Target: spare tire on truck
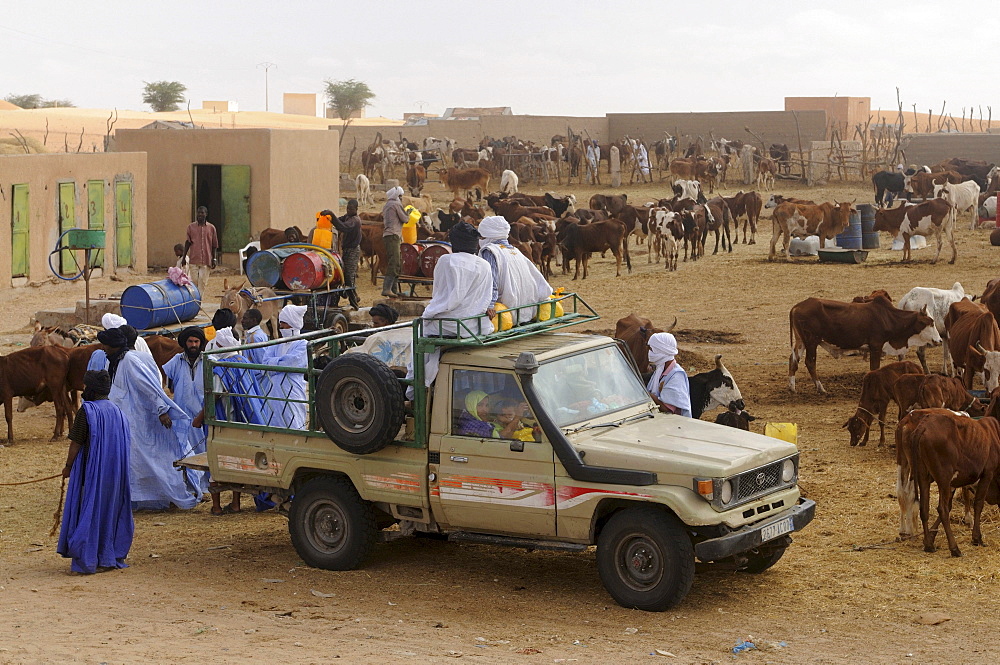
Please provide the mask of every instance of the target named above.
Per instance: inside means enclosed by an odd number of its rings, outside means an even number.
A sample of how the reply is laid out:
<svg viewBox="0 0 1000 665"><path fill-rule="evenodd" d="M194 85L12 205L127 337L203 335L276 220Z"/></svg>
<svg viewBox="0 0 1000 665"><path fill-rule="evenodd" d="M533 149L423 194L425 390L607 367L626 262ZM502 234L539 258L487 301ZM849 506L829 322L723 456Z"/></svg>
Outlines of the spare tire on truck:
<svg viewBox="0 0 1000 665"><path fill-rule="evenodd" d="M404 391L399 381L387 365L375 357L361 353L349 353L334 358L323 370L316 384L316 408L321 425L330 439L341 449L354 454L369 454L379 451L395 439L404 421Z"/></svg>

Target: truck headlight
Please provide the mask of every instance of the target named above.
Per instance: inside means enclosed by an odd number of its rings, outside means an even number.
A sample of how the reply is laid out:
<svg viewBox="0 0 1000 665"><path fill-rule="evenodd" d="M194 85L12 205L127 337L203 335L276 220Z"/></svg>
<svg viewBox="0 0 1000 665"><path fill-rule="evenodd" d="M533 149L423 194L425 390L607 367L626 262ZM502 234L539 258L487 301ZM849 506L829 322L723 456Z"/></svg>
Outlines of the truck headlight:
<svg viewBox="0 0 1000 665"><path fill-rule="evenodd" d="M723 505L730 503L733 497L733 492L732 483L727 480L721 484L719 495L720 500Z"/></svg>
<svg viewBox="0 0 1000 665"><path fill-rule="evenodd" d="M795 462L791 459L785 459L782 465L781 478L784 483L789 483L793 481L796 475Z"/></svg>

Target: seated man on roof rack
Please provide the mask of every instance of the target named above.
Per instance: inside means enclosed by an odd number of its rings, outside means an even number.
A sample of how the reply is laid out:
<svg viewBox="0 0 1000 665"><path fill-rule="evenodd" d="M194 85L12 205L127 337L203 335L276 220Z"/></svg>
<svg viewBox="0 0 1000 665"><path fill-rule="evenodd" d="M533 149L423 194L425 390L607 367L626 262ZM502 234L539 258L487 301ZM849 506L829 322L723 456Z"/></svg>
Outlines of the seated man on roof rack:
<svg viewBox="0 0 1000 665"><path fill-rule="evenodd" d="M492 274L492 292L491 309L498 301L511 309L547 300L554 291L531 260L509 243L510 225L505 218L498 216L491 216L484 218L477 229L483 238L479 242L481 256L490 266ZM535 317L538 308L518 309L517 323L527 323Z"/></svg>

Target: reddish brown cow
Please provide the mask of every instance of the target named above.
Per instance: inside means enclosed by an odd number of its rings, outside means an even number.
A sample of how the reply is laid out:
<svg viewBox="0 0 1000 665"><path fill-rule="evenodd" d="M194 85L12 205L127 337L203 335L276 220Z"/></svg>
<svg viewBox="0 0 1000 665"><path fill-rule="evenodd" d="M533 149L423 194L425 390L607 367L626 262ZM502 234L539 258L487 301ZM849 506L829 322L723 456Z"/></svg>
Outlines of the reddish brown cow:
<svg viewBox="0 0 1000 665"><path fill-rule="evenodd" d="M647 375L650 370L648 356L648 340L651 335L661 332L671 332L677 324L676 316L672 325L666 331L655 327L650 320L633 313L617 321L614 337L624 342L629 349L636 363L640 375Z"/></svg>
<svg viewBox="0 0 1000 665"><path fill-rule="evenodd" d="M455 198L461 198L464 193L467 199L471 190L476 190L477 200L481 200L489 188L489 182L492 175L486 170L481 168L463 169L449 169L443 168L438 171L444 189L451 191Z"/></svg>
<svg viewBox="0 0 1000 665"><path fill-rule="evenodd" d="M420 197L423 186L426 179L426 170L424 166L420 164L412 164L407 167L406 176L407 185L413 197Z"/></svg>
<svg viewBox="0 0 1000 665"><path fill-rule="evenodd" d="M99 349L106 352L111 348L100 344L96 343L73 347L54 345L54 348L60 348L66 352L69 360L66 384L71 415L79 408L79 393L84 389L83 380L91 355ZM18 402L17 409L18 413L24 412L30 408L52 400L52 394L47 386L39 395L21 397Z"/></svg>
<svg viewBox="0 0 1000 665"><path fill-rule="evenodd" d="M762 158L758 164L757 173L757 187L765 191L773 190L775 178L777 171L777 165L774 160L767 158Z"/></svg>
<svg viewBox="0 0 1000 665"><path fill-rule="evenodd" d="M979 301L991 312L997 320L1000 320L1000 279L993 279L988 282L984 291Z"/></svg>
<svg viewBox="0 0 1000 665"><path fill-rule="evenodd" d="M957 252L954 235L955 214L951 205L942 199L932 199L917 205L903 206L894 209L884 208L877 210L875 216L874 230L886 232L893 236L901 235L903 240L903 262L909 261L911 257L910 238L915 235L928 236L934 234L937 240L937 250L932 263L936 263L940 255L943 241L942 234L948 239L952 250L952 257L949 263L954 264L957 257Z"/></svg>
<svg viewBox="0 0 1000 665"><path fill-rule="evenodd" d="M52 440L57 440L63 437L65 419L71 428L73 415L70 408L66 385L69 360L67 351L63 348L52 346L31 347L0 357L0 397L3 401L7 426L7 441L13 444L13 398L18 396L33 397L48 389L52 395L56 413L56 420Z"/></svg>
<svg viewBox="0 0 1000 665"><path fill-rule="evenodd" d="M587 277L590 254L594 252L601 252L609 250L614 254L616 261L616 276L620 276L620 270L622 258L622 249L626 231L625 226L622 222L615 220L608 220L584 225L578 224L571 224L565 228L565 236L561 243L561 247L567 260L572 257L576 261L574 280L579 278L581 261L583 265L583 280ZM631 264L626 244L623 251L628 271L631 272Z"/></svg>
<svg viewBox="0 0 1000 665"><path fill-rule="evenodd" d="M918 389L916 405L920 408L945 408L955 411L967 413L971 416L981 416L985 414L985 406L965 388L961 380L956 377L949 377L935 374L925 376Z"/></svg>
<svg viewBox="0 0 1000 665"><path fill-rule="evenodd" d="M834 238L848 227L853 210L851 202L827 202L819 205L811 205L783 203L777 206L772 214L773 230L768 260L775 259L775 248L779 237L783 237L783 244L786 260L790 260L789 246L791 237L806 237L812 235L819 235L821 244L824 240Z"/></svg>
<svg viewBox="0 0 1000 665"><path fill-rule="evenodd" d="M734 225L738 228L739 218L745 215L746 219L743 223L743 244L756 244L755 237L757 230L757 226L763 204L760 195L754 191L746 192L740 191L731 197L723 197L729 207L734 219ZM749 225L750 235L748 242L747 231Z"/></svg>
<svg viewBox="0 0 1000 665"><path fill-rule="evenodd" d="M488 205L499 215L503 217L510 223L516 222L523 217L533 217L536 215L541 215L548 218L555 219L555 213L550 208L543 206L538 206L526 207L517 202L512 202L498 198L495 194L490 194L487 198Z"/></svg>
<svg viewBox="0 0 1000 665"><path fill-rule="evenodd" d="M604 211L613 216L621 215L620 214L628 204L626 194L614 195L595 194L590 198L589 205L591 209Z"/></svg>
<svg viewBox="0 0 1000 665"><path fill-rule="evenodd" d="M919 171L912 176L909 176L906 185L906 190L914 196L918 196L922 199L926 200L933 194L934 186L946 183L960 184L966 179L963 175L954 171L947 171L936 173L927 173L923 171Z"/></svg>
<svg viewBox="0 0 1000 665"><path fill-rule="evenodd" d="M888 292L883 289L876 289L866 296L857 296L852 299L852 302L869 302L878 297L883 297L892 302L892 299Z"/></svg>
<svg viewBox="0 0 1000 665"><path fill-rule="evenodd" d="M715 248L712 254L717 254L719 246L720 234L720 230L722 235L722 242L723 250L727 251L727 243L729 252L733 252L733 246L730 233L730 225L732 222L732 214L725 200L721 197L715 197L707 202L706 207L712 216L706 218L705 236L711 231L715 233ZM704 243L704 237L701 242Z"/></svg>
<svg viewBox="0 0 1000 665"><path fill-rule="evenodd" d="M262 230L259 238L261 250L269 249L277 245L285 243L304 243L306 237L296 225L283 230L270 228Z"/></svg>
<svg viewBox="0 0 1000 665"><path fill-rule="evenodd" d="M674 176L674 180L682 179L683 180L691 180L696 179L697 169L696 160L685 158L676 158L671 161L669 166L670 174Z"/></svg>
<svg viewBox="0 0 1000 665"><path fill-rule="evenodd" d="M902 361L888 364L876 370L870 371L864 377L859 401L855 414L848 419L842 427L847 429L851 437L850 446L866 446L872 421L877 420L880 428L879 448L885 443L885 425L886 413L889 402L894 399L892 388L900 377L907 375L923 375L921 367L914 362Z"/></svg>
<svg viewBox="0 0 1000 665"><path fill-rule="evenodd" d="M949 340L949 348L955 368L962 370L963 383L967 389L971 389L974 377L977 372L983 372L987 391L994 391L1000 381L1000 329L994 316L986 307L966 299L952 303L945 319L945 325Z"/></svg>
<svg viewBox="0 0 1000 665"><path fill-rule="evenodd" d="M371 282L373 286L377 284L377 277L379 273L384 274L387 268L387 258L383 238L384 224L363 224L361 229L362 235L360 247L362 256L369 259L371 270Z"/></svg>
<svg viewBox="0 0 1000 665"><path fill-rule="evenodd" d="M151 335L144 338L162 374L163 372L162 367L172 358L182 351L182 349L176 340L162 335Z"/></svg>
<svg viewBox="0 0 1000 665"><path fill-rule="evenodd" d="M789 388L795 392L795 374L804 351L807 369L819 392L826 393L816 373L816 349L821 344L837 358L840 350L859 349L866 344L870 351L870 370L879 369L883 349L886 344L897 350L915 346L941 344L941 339L932 319L924 310L914 312L897 309L887 298L878 297L868 303L845 303L839 301L809 298L792 307L789 313L791 354L789 360Z"/></svg>

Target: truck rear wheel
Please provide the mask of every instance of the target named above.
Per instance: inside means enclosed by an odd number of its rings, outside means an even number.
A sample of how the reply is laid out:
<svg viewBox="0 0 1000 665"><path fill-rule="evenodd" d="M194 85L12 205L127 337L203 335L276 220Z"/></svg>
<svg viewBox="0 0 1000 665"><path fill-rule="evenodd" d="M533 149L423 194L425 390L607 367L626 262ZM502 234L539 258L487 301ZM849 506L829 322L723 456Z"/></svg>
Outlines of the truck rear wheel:
<svg viewBox="0 0 1000 665"><path fill-rule="evenodd" d="M404 421L404 393L398 380L387 365L373 356L361 353L351 353L336 357L326 366L317 381L316 398L317 414L324 430L330 439L343 450L355 454L369 454L379 451L395 439Z"/></svg>
<svg viewBox="0 0 1000 665"><path fill-rule="evenodd" d="M597 561L600 578L607 592L622 606L649 611L663 611L678 605L688 593L693 583L695 565L693 545L682 524L672 515L654 508L641 507L627 509L615 514L602 530L598 538Z"/></svg>
<svg viewBox="0 0 1000 665"><path fill-rule="evenodd" d="M289 514L289 531L292 543L300 557L310 566L330 570L349 570L357 568L370 552L376 537L375 509L360 497L350 481L342 478L328 477L318 477L306 482L295 494Z"/></svg>

